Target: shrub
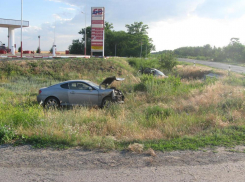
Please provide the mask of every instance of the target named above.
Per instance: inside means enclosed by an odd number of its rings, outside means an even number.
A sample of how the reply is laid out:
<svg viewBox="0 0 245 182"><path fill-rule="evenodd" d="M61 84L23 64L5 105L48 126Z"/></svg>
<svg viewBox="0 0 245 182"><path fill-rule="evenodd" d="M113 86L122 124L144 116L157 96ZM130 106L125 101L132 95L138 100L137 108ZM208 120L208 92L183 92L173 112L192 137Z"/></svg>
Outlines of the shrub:
<svg viewBox="0 0 245 182"><path fill-rule="evenodd" d="M135 68L137 69L149 67L150 68L158 68L159 66L159 61L156 59L146 59L134 58L130 58L128 61L129 65L130 65Z"/></svg>
<svg viewBox="0 0 245 182"><path fill-rule="evenodd" d="M36 51L36 53L40 53L41 51L39 47L38 47Z"/></svg>
<svg viewBox="0 0 245 182"><path fill-rule="evenodd" d="M134 87L134 91L143 91L141 92L147 91L147 88L145 84L141 82L141 83L135 85Z"/></svg>
<svg viewBox="0 0 245 182"><path fill-rule="evenodd" d="M16 137L15 133L10 127L5 125L6 126L0 126L0 144L6 143L10 141Z"/></svg>
<svg viewBox="0 0 245 182"><path fill-rule="evenodd" d="M161 55L160 62L161 67L168 70L168 71L172 71L173 69L177 64L176 58L175 58L174 54L170 52L171 53L166 53Z"/></svg>

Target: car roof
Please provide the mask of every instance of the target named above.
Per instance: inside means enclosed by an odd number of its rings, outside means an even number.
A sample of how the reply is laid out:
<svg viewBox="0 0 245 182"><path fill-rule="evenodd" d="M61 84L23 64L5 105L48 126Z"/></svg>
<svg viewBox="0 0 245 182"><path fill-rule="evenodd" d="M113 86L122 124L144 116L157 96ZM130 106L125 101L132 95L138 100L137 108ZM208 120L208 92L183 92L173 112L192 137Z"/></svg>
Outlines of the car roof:
<svg viewBox="0 0 245 182"><path fill-rule="evenodd" d="M91 82L88 80L66 80L68 81L61 82L58 84L62 84L72 82Z"/></svg>

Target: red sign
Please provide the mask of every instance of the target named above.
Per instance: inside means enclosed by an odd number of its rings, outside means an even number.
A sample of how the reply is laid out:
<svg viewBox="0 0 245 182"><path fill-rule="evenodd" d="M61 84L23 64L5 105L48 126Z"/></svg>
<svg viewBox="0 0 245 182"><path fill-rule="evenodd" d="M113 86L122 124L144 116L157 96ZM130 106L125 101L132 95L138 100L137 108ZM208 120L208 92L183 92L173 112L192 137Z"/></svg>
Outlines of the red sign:
<svg viewBox="0 0 245 182"><path fill-rule="evenodd" d="M105 29L101 28L92 28L92 31L103 31Z"/></svg>
<svg viewBox="0 0 245 182"><path fill-rule="evenodd" d="M104 47L104 8L100 7L92 7L91 12L92 10L91 23L91 51L94 52L103 52L104 50L103 45Z"/></svg>
<svg viewBox="0 0 245 182"><path fill-rule="evenodd" d="M92 31L92 34L103 34L103 31Z"/></svg>
<svg viewBox="0 0 245 182"><path fill-rule="evenodd" d="M91 37L92 41L97 40L103 40L103 35L101 36L94 36L92 35Z"/></svg>
<svg viewBox="0 0 245 182"><path fill-rule="evenodd" d="M104 21L102 20L92 20L92 24L104 24Z"/></svg>

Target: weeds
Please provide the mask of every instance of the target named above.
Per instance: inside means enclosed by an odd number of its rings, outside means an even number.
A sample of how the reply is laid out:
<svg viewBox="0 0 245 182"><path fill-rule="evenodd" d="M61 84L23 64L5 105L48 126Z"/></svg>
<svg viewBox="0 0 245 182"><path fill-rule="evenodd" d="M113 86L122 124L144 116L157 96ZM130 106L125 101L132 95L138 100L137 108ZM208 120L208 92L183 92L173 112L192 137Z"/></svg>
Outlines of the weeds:
<svg viewBox="0 0 245 182"><path fill-rule="evenodd" d="M202 79L205 74L213 70L197 66L181 65L165 79L160 79L150 75L135 76L137 71L128 65L124 59L115 59L103 61L94 59L88 60L84 59L64 60L58 60L51 61L22 61L0 62L0 143L14 143L18 144L29 143L36 147L55 147L64 148L72 146L80 146L90 149L96 148L105 150L118 149L128 149L129 144L135 143L144 144L144 149L163 150L196 149L200 147L221 145L226 146L244 143L244 119L245 115L244 104L244 78L234 74L220 73L224 77L218 79L212 78ZM113 104L105 109L78 107L49 110L45 110L36 103L36 98L39 88L51 85L67 79L87 79L98 83L106 77L113 75L127 78L123 83L114 85L124 92L126 100L124 105ZM130 59L135 68L141 64L140 59ZM159 66L153 61L145 60L144 64L152 66Z"/></svg>
<svg viewBox="0 0 245 182"><path fill-rule="evenodd" d="M16 135L12 128L10 126L4 125L5 126L0 126L0 144L11 142L12 140L16 138Z"/></svg>

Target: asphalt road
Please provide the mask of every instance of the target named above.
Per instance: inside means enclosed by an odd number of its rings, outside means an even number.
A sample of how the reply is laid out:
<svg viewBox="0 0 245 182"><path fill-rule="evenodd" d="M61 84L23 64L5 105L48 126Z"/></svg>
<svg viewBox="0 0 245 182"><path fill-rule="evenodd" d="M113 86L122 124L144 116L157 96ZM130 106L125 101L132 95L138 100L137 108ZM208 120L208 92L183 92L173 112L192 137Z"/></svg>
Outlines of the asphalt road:
<svg viewBox="0 0 245 182"><path fill-rule="evenodd" d="M150 156L147 152L139 154L125 151L111 151L107 152L93 151L86 151L79 147L66 150L58 150L45 148L41 149L35 149L28 145L15 147L7 145L0 145L0 182L27 182L31 181L54 182L75 182L79 181L90 182L162 182L193 182L197 181L210 182L244 182L245 176L245 146L238 146L232 149L224 148L217 148L194 151L182 151L164 152L156 151L156 157Z"/></svg>
<svg viewBox="0 0 245 182"><path fill-rule="evenodd" d="M198 60L188 59L182 58L178 58L178 61L188 62L191 63L200 64L208 66L215 68L226 70L229 70L230 68L230 71L238 73L242 73L245 74L245 67L238 66L232 65L216 62L204 61Z"/></svg>

